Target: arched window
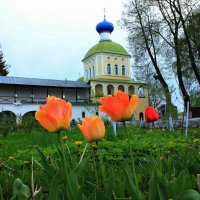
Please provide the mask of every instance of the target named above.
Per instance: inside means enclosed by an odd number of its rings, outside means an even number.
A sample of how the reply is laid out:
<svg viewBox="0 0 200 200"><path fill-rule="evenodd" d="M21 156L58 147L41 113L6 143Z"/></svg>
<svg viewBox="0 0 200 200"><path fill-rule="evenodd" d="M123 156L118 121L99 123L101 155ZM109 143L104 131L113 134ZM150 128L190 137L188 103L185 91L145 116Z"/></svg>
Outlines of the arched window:
<svg viewBox="0 0 200 200"><path fill-rule="evenodd" d="M107 88L107 94L110 95L112 94L111 88Z"/></svg>
<svg viewBox="0 0 200 200"><path fill-rule="evenodd" d="M86 70L86 79L88 79L88 70Z"/></svg>
<svg viewBox="0 0 200 200"><path fill-rule="evenodd" d="M89 78L91 78L91 68L89 68Z"/></svg>
<svg viewBox="0 0 200 200"><path fill-rule="evenodd" d="M107 74L109 74L110 76L111 72L111 65L109 64L107 64Z"/></svg>
<svg viewBox="0 0 200 200"><path fill-rule="evenodd" d="M126 66L122 65L122 75L125 75L126 74L125 67Z"/></svg>
<svg viewBox="0 0 200 200"><path fill-rule="evenodd" d="M85 112L83 110L82 114L82 118L85 118Z"/></svg>
<svg viewBox="0 0 200 200"><path fill-rule="evenodd" d="M118 88L119 91L123 91L124 93L125 90L123 85L119 85Z"/></svg>
<svg viewBox="0 0 200 200"><path fill-rule="evenodd" d="M114 95L114 86L112 85L108 85L107 88L107 95Z"/></svg>
<svg viewBox="0 0 200 200"><path fill-rule="evenodd" d="M144 97L144 89L141 85L138 89L138 96L140 97Z"/></svg>
<svg viewBox="0 0 200 200"><path fill-rule="evenodd" d="M92 74L93 78L95 75L95 69L93 65L92 69L93 73Z"/></svg>
<svg viewBox="0 0 200 200"><path fill-rule="evenodd" d="M118 66L119 65L115 64L115 75L118 75Z"/></svg>

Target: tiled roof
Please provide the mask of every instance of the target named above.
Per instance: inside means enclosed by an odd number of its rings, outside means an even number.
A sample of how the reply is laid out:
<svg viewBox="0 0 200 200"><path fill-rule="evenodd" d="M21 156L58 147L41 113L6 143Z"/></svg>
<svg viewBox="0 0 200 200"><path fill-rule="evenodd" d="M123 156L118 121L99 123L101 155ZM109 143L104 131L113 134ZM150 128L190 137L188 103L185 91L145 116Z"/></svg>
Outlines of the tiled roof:
<svg viewBox="0 0 200 200"><path fill-rule="evenodd" d="M18 77L6 76L0 76L0 86L1 84L10 85L21 85L38 86L56 87L71 88L90 88L90 85L85 82L78 81L60 80L47 79L31 78Z"/></svg>

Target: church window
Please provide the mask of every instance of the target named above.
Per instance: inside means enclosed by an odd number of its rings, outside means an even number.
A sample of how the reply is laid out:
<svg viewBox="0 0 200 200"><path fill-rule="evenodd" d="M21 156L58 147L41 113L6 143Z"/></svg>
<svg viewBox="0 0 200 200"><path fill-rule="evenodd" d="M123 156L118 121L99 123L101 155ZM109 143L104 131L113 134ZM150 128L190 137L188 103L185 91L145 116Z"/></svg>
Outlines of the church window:
<svg viewBox="0 0 200 200"><path fill-rule="evenodd" d="M83 110L82 114L82 118L85 118L85 112Z"/></svg>
<svg viewBox="0 0 200 200"><path fill-rule="evenodd" d="M88 79L88 70L86 70L86 79Z"/></svg>
<svg viewBox="0 0 200 200"><path fill-rule="evenodd" d="M118 65L116 63L115 68L115 75L118 75Z"/></svg>
<svg viewBox="0 0 200 200"><path fill-rule="evenodd" d="M112 94L111 88L108 88L107 90L107 94L110 95Z"/></svg>
<svg viewBox="0 0 200 200"><path fill-rule="evenodd" d="M95 70L94 66L92 68L93 74L92 74L94 78L95 74Z"/></svg>
<svg viewBox="0 0 200 200"><path fill-rule="evenodd" d="M122 69L122 75L125 75L126 74L125 70L125 66L123 64Z"/></svg>
<svg viewBox="0 0 200 200"><path fill-rule="evenodd" d="M111 74L111 65L109 64L107 64L107 74Z"/></svg>
<svg viewBox="0 0 200 200"><path fill-rule="evenodd" d="M144 89L141 85L138 89L138 96L140 97L144 97Z"/></svg>
<svg viewBox="0 0 200 200"><path fill-rule="evenodd" d="M89 68L89 78L91 78L91 68Z"/></svg>

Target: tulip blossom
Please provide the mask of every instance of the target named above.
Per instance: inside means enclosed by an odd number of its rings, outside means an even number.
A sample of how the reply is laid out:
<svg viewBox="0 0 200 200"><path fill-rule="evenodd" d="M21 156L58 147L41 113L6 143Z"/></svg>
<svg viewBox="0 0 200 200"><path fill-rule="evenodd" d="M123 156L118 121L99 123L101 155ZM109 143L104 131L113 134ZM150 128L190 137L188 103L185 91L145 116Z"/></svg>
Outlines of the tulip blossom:
<svg viewBox="0 0 200 200"><path fill-rule="evenodd" d="M105 128L104 123L102 119L95 115L92 116L83 118L82 121L82 125L80 124L77 125L78 127L81 131L87 142L91 142L100 140L104 138L105 132Z"/></svg>
<svg viewBox="0 0 200 200"><path fill-rule="evenodd" d="M72 114L72 107L71 103L65 101L65 100L52 96L48 98L47 97L46 103L44 106L40 106L40 110L36 112L35 116L36 120L40 123L40 125L46 129L50 132L54 132L58 131L62 129L66 129L70 126L70 122Z"/></svg>
<svg viewBox="0 0 200 200"><path fill-rule="evenodd" d="M98 107L100 111L105 113L111 117L112 121L118 122L125 121L131 118L137 106L139 101L138 96L134 95L132 95L129 101L129 97L125 92L119 91L117 92L116 92L114 96L110 95L103 97L100 98L100 103L102 104Z"/></svg>
<svg viewBox="0 0 200 200"><path fill-rule="evenodd" d="M152 122L156 121L160 118L159 113L155 110L156 109L151 106L147 106L146 110L145 111L145 118L147 122Z"/></svg>

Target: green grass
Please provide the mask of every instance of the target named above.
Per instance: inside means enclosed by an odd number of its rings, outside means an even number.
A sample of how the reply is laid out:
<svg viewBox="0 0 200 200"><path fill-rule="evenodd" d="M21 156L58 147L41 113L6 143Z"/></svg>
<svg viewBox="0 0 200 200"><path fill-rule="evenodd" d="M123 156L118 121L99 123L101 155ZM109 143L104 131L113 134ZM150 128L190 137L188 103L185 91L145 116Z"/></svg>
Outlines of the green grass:
<svg viewBox="0 0 200 200"><path fill-rule="evenodd" d="M181 170L188 168L191 174L195 176L199 172L200 166L200 139L200 128L195 128L189 129L188 138L179 129L174 132L170 132L166 129L156 129L152 130L148 129L142 129L134 127L129 127L128 130L130 134L132 149L133 147L134 158L136 165L136 171L140 174L145 174L147 170L151 168L152 163L162 160L164 168L163 168L170 177L173 169L175 175L179 174ZM38 129L31 132L25 132L19 129L15 132L8 134L7 137L0 136L0 184L2 188L4 196L10 197L13 183L16 178L21 178L23 182L30 186L30 177L31 167L30 165L32 156L39 164L41 160L36 147L39 147L49 159L58 162L57 148L58 142L58 138L56 134L51 134L42 129ZM125 135L123 127L117 129L117 137L113 136L113 129L109 126L106 130L106 136L104 140L99 143L104 162L107 167L113 167L117 171L126 165L130 165L130 159L127 139ZM80 157L86 143L79 129L73 127L71 130L63 131L62 134L67 136L66 143L70 150L70 154L68 153L68 157L72 156L72 164L79 162ZM43 171L36 163L34 166L35 182L39 185L45 187L48 183ZM93 151L91 145L90 145L86 152L85 156L91 155ZM81 141L84 143L79 147L76 146L75 141ZM170 168L170 170L168 166L174 166ZM93 178L90 173L91 179Z"/></svg>

